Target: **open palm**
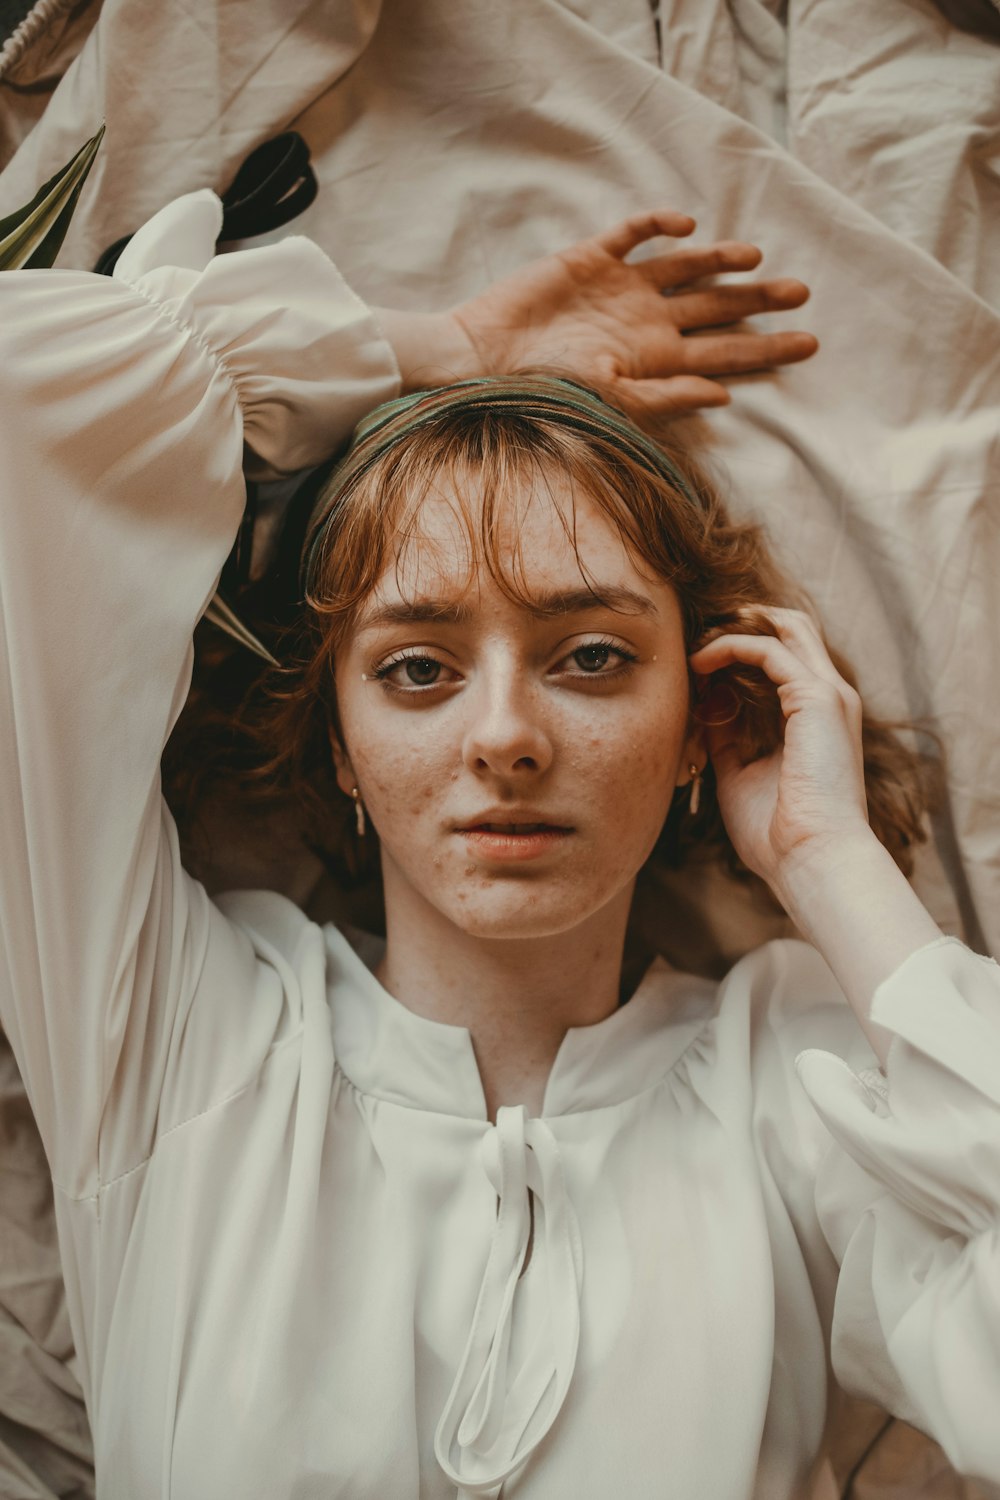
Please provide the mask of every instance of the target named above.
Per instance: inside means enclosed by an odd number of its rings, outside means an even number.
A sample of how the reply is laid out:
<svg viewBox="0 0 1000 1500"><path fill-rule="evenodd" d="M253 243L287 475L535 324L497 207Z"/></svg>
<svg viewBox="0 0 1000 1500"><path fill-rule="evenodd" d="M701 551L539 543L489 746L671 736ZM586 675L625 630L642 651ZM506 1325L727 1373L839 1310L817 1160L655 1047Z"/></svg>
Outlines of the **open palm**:
<svg viewBox="0 0 1000 1500"><path fill-rule="evenodd" d="M755 314L793 309L808 300L808 287L792 278L706 285L705 277L756 269L763 257L757 246L735 241L685 247L632 264L625 259L634 248L658 236L685 238L696 226L688 216L666 211L636 215L609 231L534 262L493 284L486 291L455 309L452 314L492 374L539 366L560 369L605 390L617 403L637 416L665 416L728 403L729 395L719 377L769 369L808 358L819 347L813 335L797 331L766 334L736 326Z"/></svg>

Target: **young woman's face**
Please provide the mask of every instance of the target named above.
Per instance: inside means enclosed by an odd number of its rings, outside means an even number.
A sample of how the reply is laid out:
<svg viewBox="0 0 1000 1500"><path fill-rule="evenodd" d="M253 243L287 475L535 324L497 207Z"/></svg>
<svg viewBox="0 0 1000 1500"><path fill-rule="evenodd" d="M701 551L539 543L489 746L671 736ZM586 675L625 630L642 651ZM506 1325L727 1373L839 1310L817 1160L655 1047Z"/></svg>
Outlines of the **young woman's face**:
<svg viewBox="0 0 1000 1500"><path fill-rule="evenodd" d="M335 747L339 784L348 795L355 786L380 837L387 904L404 888L409 902L427 903L471 936L520 938L551 936L582 924L617 898L625 900L662 827L676 786L689 780L688 763L705 759L690 725L688 672L680 609L670 586L639 568L598 506L579 494L573 507L556 491L526 495L503 543L504 556L521 551L524 589L545 613L508 599L485 569L471 564L468 536L451 493L434 492L422 503L416 531L363 607L337 659L337 694L344 748ZM575 547L560 516L574 518ZM583 578L608 602L597 604Z"/></svg>

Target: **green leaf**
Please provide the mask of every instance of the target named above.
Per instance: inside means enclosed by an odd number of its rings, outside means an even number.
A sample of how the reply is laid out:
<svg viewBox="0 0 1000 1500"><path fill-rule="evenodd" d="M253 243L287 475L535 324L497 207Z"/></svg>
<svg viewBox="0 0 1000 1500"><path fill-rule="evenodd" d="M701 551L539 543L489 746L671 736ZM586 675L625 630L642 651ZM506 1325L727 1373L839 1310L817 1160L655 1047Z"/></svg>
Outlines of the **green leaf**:
<svg viewBox="0 0 1000 1500"><path fill-rule="evenodd" d="M30 203L0 221L0 270L34 269L51 267L60 249L81 192L105 132L103 123L98 133L85 143L66 166L42 186Z"/></svg>

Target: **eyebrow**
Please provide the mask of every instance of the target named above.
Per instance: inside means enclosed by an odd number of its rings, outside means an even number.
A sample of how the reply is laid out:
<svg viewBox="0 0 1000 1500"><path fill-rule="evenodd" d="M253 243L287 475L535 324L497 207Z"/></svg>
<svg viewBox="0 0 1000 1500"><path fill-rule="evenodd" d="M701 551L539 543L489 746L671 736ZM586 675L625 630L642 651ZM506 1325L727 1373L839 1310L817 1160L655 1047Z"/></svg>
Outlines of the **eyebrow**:
<svg viewBox="0 0 1000 1500"><path fill-rule="evenodd" d="M654 616L659 612L652 599L628 587L619 585L596 586L592 589L584 587L570 590L555 590L535 592L523 606L533 615L549 617L606 610L629 615ZM402 623L408 624L425 622L459 624L467 622L473 611L464 598L419 597L414 599L385 604L363 615L357 622L358 631L389 624Z"/></svg>

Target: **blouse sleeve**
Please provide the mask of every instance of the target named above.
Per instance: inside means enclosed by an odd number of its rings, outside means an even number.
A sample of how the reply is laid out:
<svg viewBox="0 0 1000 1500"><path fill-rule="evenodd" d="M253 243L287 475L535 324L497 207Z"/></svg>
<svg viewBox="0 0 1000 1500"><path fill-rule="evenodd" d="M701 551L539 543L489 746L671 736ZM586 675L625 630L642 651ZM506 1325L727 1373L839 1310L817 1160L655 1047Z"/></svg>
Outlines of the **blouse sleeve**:
<svg viewBox="0 0 1000 1500"><path fill-rule="evenodd" d="M831 1052L807 1050L796 1059L799 1078L833 1141L819 1165L814 1195L820 1223L840 1266L832 1329L833 1368L845 1389L874 1401L936 1438L959 1473L990 1483L1000 1482L1000 968L951 939L944 939L914 954L875 994L871 1017L893 1034L884 1077L876 1067L856 1073Z"/></svg>
<svg viewBox="0 0 1000 1500"><path fill-rule="evenodd" d="M325 457L365 412L399 388L394 357L369 314L316 245L297 237L270 247L214 258L222 205L205 191L172 203L134 237L112 279L68 270L0 274L0 1017L14 1049L58 1186L76 1198L97 1191L102 1123L108 1105L141 1080L152 1119L178 1015L204 964L205 896L179 869L175 832L159 795L159 759L190 682L191 632L213 592L245 506L244 441L268 470L291 471Z"/></svg>

